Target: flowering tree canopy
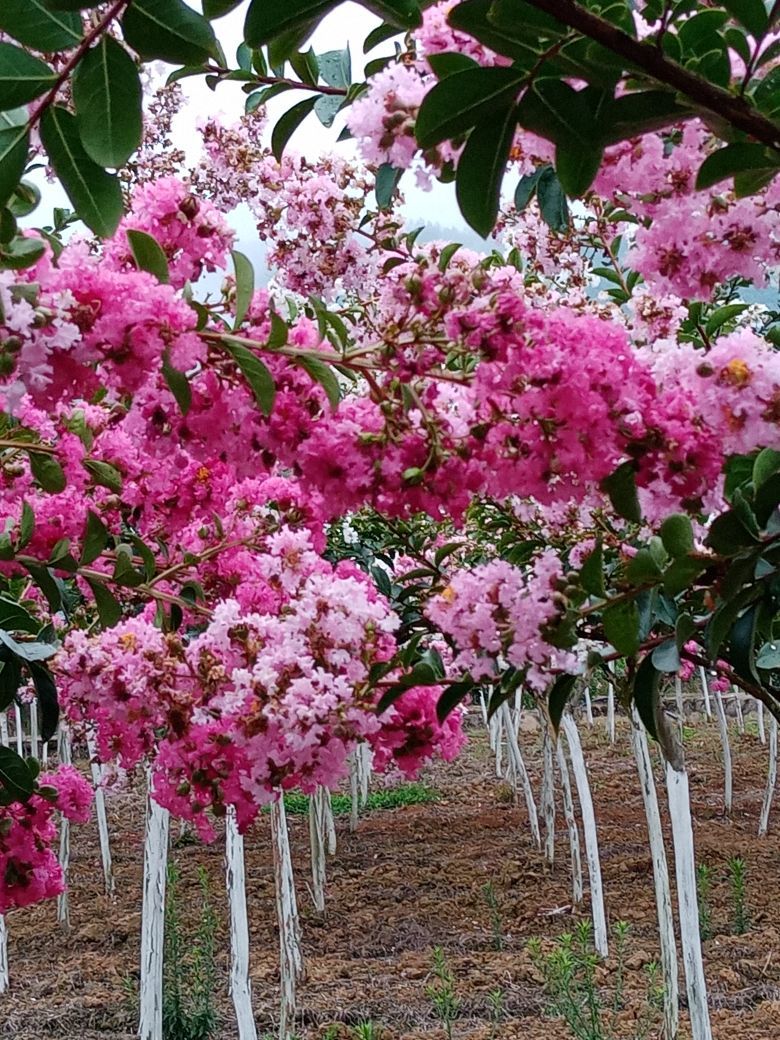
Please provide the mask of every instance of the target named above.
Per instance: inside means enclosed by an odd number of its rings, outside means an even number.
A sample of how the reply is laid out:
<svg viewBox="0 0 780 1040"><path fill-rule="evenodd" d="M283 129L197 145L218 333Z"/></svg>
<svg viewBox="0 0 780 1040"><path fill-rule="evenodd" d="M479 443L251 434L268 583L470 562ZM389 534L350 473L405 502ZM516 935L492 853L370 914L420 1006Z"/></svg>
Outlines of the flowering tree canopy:
<svg viewBox="0 0 780 1040"><path fill-rule="evenodd" d="M366 81L354 82L350 49L316 54L306 41L335 2L251 0L235 65L226 58L211 24L242 3L204 0L202 16L179 0L4 0L0 12L0 511L0 710L35 695L48 738L63 706L72 726L94 731L101 758L125 768L150 764L156 799L212 836L211 817L234 805L242 828L283 788L338 784L357 741L369 742L379 767L411 773L434 754L452 759L463 742L458 705L478 687L494 709L521 687L540 698L556 727L579 674L610 669L671 761L681 754L659 705L664 678L701 664L780 712L780 354L780 315L753 292L777 281L780 242L780 3L587 3L564 0L449 0L420 9L412 0L370 0L379 22L366 41ZM0 910L59 890L48 855L50 806L84 805L70 772L39 778L37 764L0 747ZM453 181L465 221L495 242L482 254L404 226L401 191L407 179ZM171 148L170 123L181 102L180 79L242 83L247 107L231 124L204 120L200 159ZM272 282L262 289L225 216L245 203L268 250ZM21 230L41 200L28 172L45 163L73 204L45 227ZM300 156L295 134L307 118L343 122L349 152ZM173 65L161 90L141 89L143 63ZM299 99L270 127L265 102L288 91ZM201 273L224 273L220 292L200 290Z"/></svg>

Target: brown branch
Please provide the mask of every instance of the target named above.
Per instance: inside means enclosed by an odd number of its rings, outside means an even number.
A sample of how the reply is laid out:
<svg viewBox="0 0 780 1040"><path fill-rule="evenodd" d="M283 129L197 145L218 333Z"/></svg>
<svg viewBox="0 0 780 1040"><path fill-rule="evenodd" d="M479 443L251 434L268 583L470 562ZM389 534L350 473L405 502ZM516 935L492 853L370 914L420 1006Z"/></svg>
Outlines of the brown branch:
<svg viewBox="0 0 780 1040"><path fill-rule="evenodd" d="M684 95L699 107L707 110L758 141L780 152L780 126L763 115L745 100L687 70L669 59L652 43L640 42L608 21L594 14L573 0L527 0L531 6L553 17L617 54L661 83Z"/></svg>
<svg viewBox="0 0 780 1040"><path fill-rule="evenodd" d="M45 111L53 104L60 90L92 45L107 29L129 4L131 0L116 0L82 40L70 56L60 72L55 83L29 118L29 127L35 126Z"/></svg>
<svg viewBox="0 0 780 1040"><path fill-rule="evenodd" d="M348 87L336 87L323 84L312 84L284 77L267 76L255 75L249 83L272 86L277 85L284 85L292 89L299 89L313 91L321 94L345 97L348 93ZM209 66L206 71L223 79L227 78L233 70L217 66Z"/></svg>

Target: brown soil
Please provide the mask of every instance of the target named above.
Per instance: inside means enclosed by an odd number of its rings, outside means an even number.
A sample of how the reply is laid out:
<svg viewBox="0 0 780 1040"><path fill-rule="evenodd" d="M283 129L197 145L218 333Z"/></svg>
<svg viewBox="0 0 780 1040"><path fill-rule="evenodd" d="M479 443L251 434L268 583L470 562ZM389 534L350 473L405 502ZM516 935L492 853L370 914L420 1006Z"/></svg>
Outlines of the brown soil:
<svg viewBox="0 0 780 1040"><path fill-rule="evenodd" d="M569 1038L564 1022L546 1017L546 999L526 948L530 937L541 937L547 945L589 911L571 912L566 829L559 811L555 868L548 872L530 840L523 809L514 805L506 784L496 779L483 733L475 731L467 753L456 764L436 768L426 777L442 795L437 803L368 814L352 835L343 816L338 819L339 849L330 865L326 916L315 914L305 884L308 873L307 826L302 817L290 817L308 976L300 988L300 1038L353 1037L351 1026L370 1018L378 1027L379 1039L445 1037L426 994L434 946L442 946L462 1005L452 1033L456 1040ZM134 1035L143 836L143 800L138 792L113 796L109 808L118 891L114 901L104 897L95 827L83 826L74 835L71 880L72 931L66 935L57 927L54 903L8 915L12 991L0 1000L0 1034L23 1040L130 1040ZM775 894L778 859L777 828L761 841L756 836L767 754L754 735L734 736L735 804L731 820L722 813L722 776L716 734L702 725L688 747L698 858L713 869L713 936L704 943L715 1040L775 1040L780 1034L780 908ZM616 1031L622 1037L635 1037L637 1019L646 1009L646 964L658 957L653 886L639 788L625 731L614 750L598 728L584 734L598 820L608 912L612 924L623 919L632 926L627 948L628 1000ZM269 823L264 816L246 841L254 997L259 1033L273 1031L278 981ZM216 996L223 1018L214 1040L232 1040L236 1035L226 988L228 959L221 840L210 847L181 843L172 853L181 873L181 925L190 942L201 910L196 868L206 866L218 915ZM727 863L736 854L747 860L750 926L745 935L732 935ZM490 881L500 904L503 949L497 951L483 888ZM540 741L538 734L523 735L535 788L539 787ZM504 1019L491 1033L489 993L499 988L503 996ZM613 962L597 971L606 992L614 982ZM656 1015L647 1040L660 1034Z"/></svg>

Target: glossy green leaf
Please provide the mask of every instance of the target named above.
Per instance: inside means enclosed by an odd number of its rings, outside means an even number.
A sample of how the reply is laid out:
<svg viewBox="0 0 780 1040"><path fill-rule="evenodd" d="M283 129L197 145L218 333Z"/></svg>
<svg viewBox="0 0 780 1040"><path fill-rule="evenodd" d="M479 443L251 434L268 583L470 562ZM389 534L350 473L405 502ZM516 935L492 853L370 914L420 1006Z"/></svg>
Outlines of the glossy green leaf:
<svg viewBox="0 0 780 1040"><path fill-rule="evenodd" d="M568 142L556 144L555 163L555 173L560 184L565 193L574 198L584 195L592 185L600 168L603 156L603 147L593 144L588 148L584 148L576 141Z"/></svg>
<svg viewBox="0 0 780 1040"><path fill-rule="evenodd" d="M527 206L536 193L540 179L545 171L552 168L548 165L539 167L531 173L522 176L518 182L514 196L514 204L518 212L522 212Z"/></svg>
<svg viewBox="0 0 780 1040"><path fill-rule="evenodd" d="M17 236L5 247L0 252L0 267L15 270L23 270L33 265L45 254L46 244L41 238Z"/></svg>
<svg viewBox="0 0 780 1040"><path fill-rule="evenodd" d="M21 43L37 51L45 53L55 52L73 48L82 40L82 22L79 13L60 12L49 10L43 0L0 0L0 29Z"/></svg>
<svg viewBox="0 0 780 1040"><path fill-rule="evenodd" d="M103 628L110 628L117 624L123 614L121 605L114 595L102 582L87 578L86 580L94 597L99 619Z"/></svg>
<svg viewBox="0 0 780 1040"><path fill-rule="evenodd" d="M322 386L333 409L338 408L341 398L341 389L332 366L317 358L305 356L301 356L295 359L296 363L307 372L310 377Z"/></svg>
<svg viewBox="0 0 780 1040"><path fill-rule="evenodd" d="M122 18L122 26L126 41L145 61L158 59L177 64L194 65L203 62L216 53L216 39L209 21L179 0L134 0Z"/></svg>
<svg viewBox="0 0 780 1040"><path fill-rule="evenodd" d="M658 691L660 674L653 663L651 655L647 655L638 667L633 686L633 700L640 719L650 735L657 740L658 736L657 718L659 709L658 698Z"/></svg>
<svg viewBox="0 0 780 1040"><path fill-rule="evenodd" d="M494 228L500 204L501 187L513 140L516 124L515 110L513 108L482 123L472 131L459 158L456 176L456 195L461 212L467 223L481 236L487 237Z"/></svg>
<svg viewBox="0 0 780 1040"><path fill-rule="evenodd" d="M167 258L162 248L153 236L145 232L134 229L129 229L126 234L132 255L138 269L151 274L161 283L168 284L170 280L169 268Z"/></svg>
<svg viewBox="0 0 780 1040"><path fill-rule="evenodd" d="M12 109L25 104L40 96L56 82L58 74L48 65L21 48L0 41L0 110Z"/></svg>
<svg viewBox="0 0 780 1040"><path fill-rule="evenodd" d="M348 88L351 84L352 77L351 66L351 58L349 46L341 50L334 50L318 55L319 70L323 82L332 87L341 88Z"/></svg>
<svg viewBox="0 0 780 1040"><path fill-rule="evenodd" d="M50 493L60 493L66 488L66 478L61 465L54 456L41 452L29 451L28 455L31 473L42 489Z"/></svg>
<svg viewBox="0 0 780 1040"><path fill-rule="evenodd" d="M475 683L469 674L464 678L445 687L437 702L436 709L438 721L443 722L462 701L473 692Z"/></svg>
<svg viewBox="0 0 780 1040"><path fill-rule="evenodd" d="M123 480L120 470L112 464L100 460L88 458L84 460L83 465L90 475L95 483L108 488L118 494L122 492Z"/></svg>
<svg viewBox="0 0 780 1040"><path fill-rule="evenodd" d="M553 230L559 232L565 231L569 225L569 210L565 193L560 180L553 168L548 166L542 169L536 189L538 205L543 221Z"/></svg>
<svg viewBox="0 0 780 1040"><path fill-rule="evenodd" d="M203 12L205 17L212 20L225 16L240 6L243 0L203 0Z"/></svg>
<svg viewBox="0 0 780 1040"><path fill-rule="evenodd" d="M600 597L605 597L604 566L603 547L600 538L594 549L585 560L580 571L579 581L583 589L592 595Z"/></svg>
<svg viewBox="0 0 780 1040"><path fill-rule="evenodd" d="M756 544L757 539L745 524L736 511L732 509L718 516L710 527L706 539L706 544L716 552L726 555L733 555L741 548Z"/></svg>
<svg viewBox="0 0 780 1040"><path fill-rule="evenodd" d="M344 104L345 99L337 95L326 95L322 94L316 98L314 106L314 112L324 127L328 127L332 126L336 116Z"/></svg>
<svg viewBox="0 0 780 1040"><path fill-rule="evenodd" d="M79 134L75 117L64 108L57 106L48 109L43 115L41 123L41 137L53 167L79 216L95 234L105 238L113 235L123 214L123 200L121 186L116 176L108 173L92 160L84 150Z"/></svg>
<svg viewBox="0 0 780 1040"><path fill-rule="evenodd" d="M641 522L642 516L636 488L634 466L630 461L620 465L615 471L602 481L601 488L609 497L613 507L619 515L633 522Z"/></svg>
<svg viewBox="0 0 780 1040"><path fill-rule="evenodd" d="M313 109L318 98L310 97L296 104L286 111L276 123L272 132L271 143L272 152L276 159L280 162L284 151L291 137Z"/></svg>
<svg viewBox="0 0 780 1040"><path fill-rule="evenodd" d="M619 653L629 655L635 653L639 647L639 610L634 600L615 603L602 612L602 622L606 638Z"/></svg>
<svg viewBox="0 0 780 1040"><path fill-rule="evenodd" d="M506 111L516 98L523 82L524 75L511 67L497 66L463 70L439 81L426 95L420 108L415 127L415 132L420 148L427 149L476 127L482 131L485 125L503 121Z"/></svg>
<svg viewBox="0 0 780 1040"><path fill-rule="evenodd" d="M86 152L99 166L120 168L141 144L143 128L142 103L142 89L137 65L127 50L108 34L104 34L79 63L72 79L73 98L80 138Z"/></svg>
<svg viewBox="0 0 780 1040"><path fill-rule="evenodd" d="M242 344L236 342L229 337L224 337L223 342L226 348L233 358L250 386L257 402L265 415L270 415L273 408L276 389L272 374L262 360L254 353Z"/></svg>
<svg viewBox="0 0 780 1040"><path fill-rule="evenodd" d="M13 194L23 174L27 161L30 142L30 133L26 126L0 127L0 206L5 205Z"/></svg>
<svg viewBox="0 0 780 1040"><path fill-rule="evenodd" d="M677 557L685 556L694 549L694 538L691 520L686 514L672 514L663 521L660 530L660 536L666 549L672 557Z"/></svg>
<svg viewBox="0 0 780 1040"><path fill-rule="evenodd" d="M576 675L560 675L556 679L548 695L548 701L547 708L550 721L556 734L558 732L563 714L576 684Z"/></svg>
<svg viewBox="0 0 780 1040"><path fill-rule="evenodd" d="M234 267L236 294L234 328L237 329L244 321L249 310L255 290L255 282L254 269L250 260L241 252L234 249L231 253Z"/></svg>
<svg viewBox="0 0 780 1040"><path fill-rule="evenodd" d="M416 0L359 0L360 4L385 21L404 29L412 29L418 27L422 21L420 5Z"/></svg>
<svg viewBox="0 0 780 1040"><path fill-rule="evenodd" d="M675 640L669 640L654 648L651 656L654 667L659 671L669 673L677 673L681 666L679 651Z"/></svg>
<svg viewBox="0 0 780 1040"><path fill-rule="evenodd" d="M732 143L715 151L704 160L697 174L696 186L697 190L704 190L722 181L748 171L777 171L780 167L780 158L762 145L747 143Z"/></svg>
<svg viewBox="0 0 780 1040"><path fill-rule="evenodd" d="M247 13L244 28L244 35L247 45L252 48L258 48L283 34L293 32L302 27L313 26L338 5L339 0L252 0Z"/></svg>
<svg viewBox="0 0 780 1040"><path fill-rule="evenodd" d="M722 0L723 7L755 37L761 36L767 28L768 22L768 13L762 0Z"/></svg>
<svg viewBox="0 0 780 1040"><path fill-rule="evenodd" d="M377 205L380 210L388 210L391 206L404 170L395 168L389 163L381 163L377 170L375 182L375 189Z"/></svg>
<svg viewBox="0 0 780 1040"><path fill-rule="evenodd" d="M24 760L14 751L10 747L0 746L0 785L14 800L25 801L32 795L34 788L34 778Z"/></svg>
<svg viewBox="0 0 780 1040"><path fill-rule="evenodd" d="M28 666L36 693L40 728L40 738L44 743L49 741L55 734L59 720L59 708L56 685L50 671L43 664L33 660Z"/></svg>
<svg viewBox="0 0 780 1040"><path fill-rule="evenodd" d="M79 563L83 566L88 566L96 560L107 546L109 538L108 529L98 515L89 509L87 522L82 541L82 551Z"/></svg>
<svg viewBox="0 0 780 1040"><path fill-rule="evenodd" d="M437 78L442 79L457 72L480 67L478 63L466 54L452 51L427 55L426 59Z"/></svg>

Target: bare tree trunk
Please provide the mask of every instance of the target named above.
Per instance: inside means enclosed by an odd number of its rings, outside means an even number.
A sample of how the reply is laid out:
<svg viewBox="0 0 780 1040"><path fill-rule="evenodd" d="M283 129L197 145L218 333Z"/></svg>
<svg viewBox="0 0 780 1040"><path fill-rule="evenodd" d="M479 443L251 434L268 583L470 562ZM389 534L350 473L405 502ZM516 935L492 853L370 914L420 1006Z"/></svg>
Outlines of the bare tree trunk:
<svg viewBox="0 0 780 1040"><path fill-rule="evenodd" d="M553 740L548 727L545 725L543 732L543 780L541 792L541 805L545 826L545 838L544 849L546 862L551 868L554 864L555 846L555 826L556 820L554 779L555 781Z"/></svg>
<svg viewBox="0 0 780 1040"><path fill-rule="evenodd" d="M280 1040L288 1040L293 1028L296 1008L296 983L303 973L303 960L300 942L300 928L284 801L281 795L271 806L271 819L273 843L277 910L279 928L281 993L279 1034Z"/></svg>
<svg viewBox="0 0 780 1040"><path fill-rule="evenodd" d="M518 742L517 735L512 724L510 712L508 705L505 701L496 717L500 716L506 736L507 743L508 759L516 779L515 783L519 782L524 794L532 837L537 848L541 848L541 837L538 819L538 813L529 777Z"/></svg>
<svg viewBox="0 0 780 1040"><path fill-rule="evenodd" d="M169 812L155 802L149 793L147 800L147 811L142 915L139 1040L162 1040L163 978L165 904L169 825Z"/></svg>
<svg viewBox="0 0 780 1040"><path fill-rule="evenodd" d="M556 749L557 762L562 786L562 798L565 818L569 837L572 880L572 901L575 906L579 906L583 899L583 882L579 835L573 801L568 765L559 739Z"/></svg>

